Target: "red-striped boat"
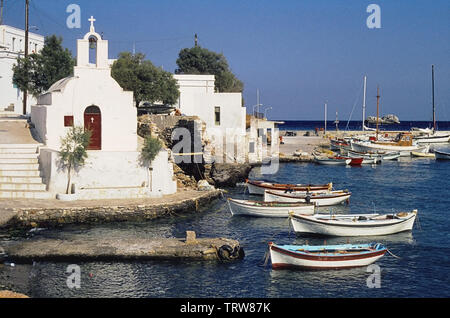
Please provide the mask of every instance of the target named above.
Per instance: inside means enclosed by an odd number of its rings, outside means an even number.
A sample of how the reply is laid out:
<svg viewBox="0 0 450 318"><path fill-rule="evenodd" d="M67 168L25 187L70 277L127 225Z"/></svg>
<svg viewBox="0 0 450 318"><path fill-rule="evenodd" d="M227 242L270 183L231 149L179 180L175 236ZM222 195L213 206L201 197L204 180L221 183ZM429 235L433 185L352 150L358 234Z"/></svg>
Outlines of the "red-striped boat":
<svg viewBox="0 0 450 318"><path fill-rule="evenodd" d="M281 184L268 182L264 181L254 180L248 180L247 178L246 183L250 194L264 195L264 191L267 190L289 192L312 192L321 193L331 191L333 186L332 183L324 184Z"/></svg>
<svg viewBox="0 0 450 318"><path fill-rule="evenodd" d="M387 251L386 247L380 243L360 244L324 245L315 246L305 245L277 245L271 242L269 244L270 256L273 269L293 268L308 269L336 269L366 266L376 261L384 255Z"/></svg>

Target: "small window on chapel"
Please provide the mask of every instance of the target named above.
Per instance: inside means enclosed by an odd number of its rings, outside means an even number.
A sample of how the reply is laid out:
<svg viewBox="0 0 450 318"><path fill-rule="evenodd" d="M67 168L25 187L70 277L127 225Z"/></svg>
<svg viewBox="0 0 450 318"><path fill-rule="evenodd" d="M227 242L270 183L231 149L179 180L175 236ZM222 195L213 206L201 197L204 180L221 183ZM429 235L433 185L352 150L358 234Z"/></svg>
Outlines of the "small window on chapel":
<svg viewBox="0 0 450 318"><path fill-rule="evenodd" d="M215 109L215 123L216 125L220 125L220 107L216 106Z"/></svg>
<svg viewBox="0 0 450 318"><path fill-rule="evenodd" d="M73 116L64 116L64 127L73 127Z"/></svg>

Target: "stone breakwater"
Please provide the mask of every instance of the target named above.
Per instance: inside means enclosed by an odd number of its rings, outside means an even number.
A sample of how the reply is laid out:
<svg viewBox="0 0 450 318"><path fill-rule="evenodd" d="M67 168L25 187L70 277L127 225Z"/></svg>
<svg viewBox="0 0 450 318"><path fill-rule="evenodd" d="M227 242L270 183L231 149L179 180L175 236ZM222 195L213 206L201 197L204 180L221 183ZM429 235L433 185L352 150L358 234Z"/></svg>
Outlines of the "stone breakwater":
<svg viewBox="0 0 450 318"><path fill-rule="evenodd" d="M28 240L12 244L5 248L8 260L18 263L29 263L35 261L103 261L118 260L122 261L145 260L210 260L231 261L244 258L244 252L238 241L225 238L196 238L194 233L193 238L187 235L186 239L172 238L123 238L117 239L113 238L87 239L83 237L79 237L66 240L45 238Z"/></svg>
<svg viewBox="0 0 450 318"><path fill-rule="evenodd" d="M0 227L8 229L9 228L53 227L65 224L90 224L112 222L135 221L144 221L166 216L174 216L191 212L199 211L223 195L220 190L202 191L192 191L182 191L176 194L155 199L127 200L98 200L75 202L62 202L55 200L32 200L17 202L1 202L0 207L0 214L8 216L1 219Z"/></svg>

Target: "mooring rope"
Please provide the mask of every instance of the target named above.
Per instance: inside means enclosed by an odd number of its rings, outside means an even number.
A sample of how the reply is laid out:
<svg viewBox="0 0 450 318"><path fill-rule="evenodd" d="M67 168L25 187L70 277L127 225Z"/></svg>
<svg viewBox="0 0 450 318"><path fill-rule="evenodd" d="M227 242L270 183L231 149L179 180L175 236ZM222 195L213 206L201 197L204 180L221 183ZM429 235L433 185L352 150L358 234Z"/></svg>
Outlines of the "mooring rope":
<svg viewBox="0 0 450 318"><path fill-rule="evenodd" d="M398 259L400 259L402 258L394 254L387 248L386 247L387 252L392 256Z"/></svg>

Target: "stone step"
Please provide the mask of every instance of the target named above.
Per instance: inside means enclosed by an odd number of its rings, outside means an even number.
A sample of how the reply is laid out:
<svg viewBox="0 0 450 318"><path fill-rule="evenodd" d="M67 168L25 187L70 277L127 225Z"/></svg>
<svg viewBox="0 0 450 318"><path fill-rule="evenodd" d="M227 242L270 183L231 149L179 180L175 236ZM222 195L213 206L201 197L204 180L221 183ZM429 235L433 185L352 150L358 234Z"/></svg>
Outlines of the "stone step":
<svg viewBox="0 0 450 318"><path fill-rule="evenodd" d="M0 153L0 160L3 159L37 159L38 157L38 153Z"/></svg>
<svg viewBox="0 0 450 318"><path fill-rule="evenodd" d="M0 191L3 190L8 190L27 191L31 191L29 190L36 191L45 191L46 189L46 185L42 183L0 183Z"/></svg>
<svg viewBox="0 0 450 318"><path fill-rule="evenodd" d="M24 153L29 153L29 154L33 153L37 153L37 148L36 146L33 148L16 148L4 147L0 147L0 154L4 154L19 153L23 154Z"/></svg>
<svg viewBox="0 0 450 318"><path fill-rule="evenodd" d="M17 198L30 199L49 199L53 198L53 196L50 192L42 191L27 191L7 190L0 190L0 198L9 198L13 199Z"/></svg>
<svg viewBox="0 0 450 318"><path fill-rule="evenodd" d="M37 176L0 176L0 183L26 183L41 184L42 182L42 178Z"/></svg>
<svg viewBox="0 0 450 318"><path fill-rule="evenodd" d="M3 171L12 170L39 170L39 164L35 163L34 164L22 163L0 163L0 171L3 170Z"/></svg>
<svg viewBox="0 0 450 318"><path fill-rule="evenodd" d="M38 159L36 158L1 158L0 156L0 164L38 164Z"/></svg>
<svg viewBox="0 0 450 318"><path fill-rule="evenodd" d="M40 175L40 171L38 170L0 170L0 177L4 176L5 177L39 177Z"/></svg>

